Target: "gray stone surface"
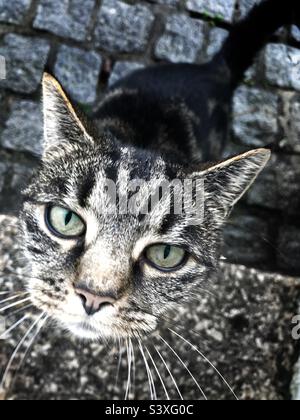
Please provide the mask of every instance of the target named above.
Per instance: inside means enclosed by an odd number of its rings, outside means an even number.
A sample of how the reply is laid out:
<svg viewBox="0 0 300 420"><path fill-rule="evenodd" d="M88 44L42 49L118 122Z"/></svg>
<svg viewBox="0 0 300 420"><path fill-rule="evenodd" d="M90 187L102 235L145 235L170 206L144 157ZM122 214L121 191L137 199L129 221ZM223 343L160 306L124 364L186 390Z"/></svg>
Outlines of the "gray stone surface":
<svg viewBox="0 0 300 420"><path fill-rule="evenodd" d="M291 29L291 34L295 41L300 42L300 28L298 26L294 25L293 25Z"/></svg>
<svg viewBox="0 0 300 420"><path fill-rule="evenodd" d="M254 86L256 83L256 79L259 73L260 65L259 59L260 58L256 59L254 63L246 72L244 78L244 82L249 86Z"/></svg>
<svg viewBox="0 0 300 420"><path fill-rule="evenodd" d="M4 87L20 93L33 93L39 86L50 49L49 41L33 37L29 37L13 34L7 34L0 45L0 55L4 56L6 60L7 76L5 80L0 80L0 88Z"/></svg>
<svg viewBox="0 0 300 420"><path fill-rule="evenodd" d="M0 55L0 80L2 80L6 79L7 74L6 69L6 60L4 56Z"/></svg>
<svg viewBox="0 0 300 420"><path fill-rule="evenodd" d="M40 103L27 100L16 100L11 107L11 113L7 121L1 136L1 143L4 148L11 149L17 151L24 151L32 153L34 155L40 156L42 152L43 124L43 117Z"/></svg>
<svg viewBox="0 0 300 420"><path fill-rule="evenodd" d="M257 5L263 1L264 0L238 0L238 2L237 2L240 15L240 17L246 17L246 16L251 10L255 5Z"/></svg>
<svg viewBox="0 0 300 420"><path fill-rule="evenodd" d="M111 74L109 80L109 86L113 85L121 79L127 76L133 72L140 69L144 68L146 66L142 63L136 62L122 61L118 61L120 62L116 62L114 66Z"/></svg>
<svg viewBox="0 0 300 420"><path fill-rule="evenodd" d="M273 85L285 88L300 90L300 49L298 49L281 44L269 44L265 50L265 55L266 77L267 81Z"/></svg>
<svg viewBox="0 0 300 420"><path fill-rule="evenodd" d="M0 163L0 195L3 190L4 184L4 178L6 171L7 168L5 164L1 162Z"/></svg>
<svg viewBox="0 0 300 420"><path fill-rule="evenodd" d="M97 95L97 88L101 70L102 63L102 59L100 55L93 51L88 51L64 45L59 48L54 70L55 75L62 84L72 99L83 104L91 104L95 102Z"/></svg>
<svg viewBox="0 0 300 420"><path fill-rule="evenodd" d="M251 266L256 264L260 265L267 264L270 259L270 255L271 253L268 244L268 240L270 240L269 225L269 220L250 214L249 210L245 211L236 210L226 225L224 235L224 256L228 258L231 262L239 262Z"/></svg>
<svg viewBox="0 0 300 420"><path fill-rule="evenodd" d="M244 145L254 147L260 147L275 142L278 130L279 96L271 92L255 88L245 87L243 86L238 89L234 96L233 111L233 132L235 137Z"/></svg>
<svg viewBox="0 0 300 420"><path fill-rule="evenodd" d="M89 25L90 25L95 5L95 0L84 0L84 8L83 5L82 0L40 0L35 20L33 26L38 29L46 30L59 36L74 39L80 41L87 39Z"/></svg>
<svg viewBox="0 0 300 420"><path fill-rule="evenodd" d="M21 207L22 200L21 191L25 186L32 173L33 166L32 161L26 161L20 158L19 162L14 162L8 154L1 152L0 155L0 214L9 212L11 214L17 214Z"/></svg>
<svg viewBox="0 0 300 420"><path fill-rule="evenodd" d="M5 120L5 102L6 96L3 89L2 91L0 88L0 107L1 111L0 116L0 134Z"/></svg>
<svg viewBox="0 0 300 420"><path fill-rule="evenodd" d="M196 345L220 371L232 387L240 399L251 400L278 400L290 398L289 388L293 371L293 360L297 358L297 343L291 337L291 320L298 311L297 299L300 295L300 279L267 273L234 265L223 264L220 274L192 304L184 306L159 326L158 331L180 355L205 392L208 399L233 399L232 395L220 377L198 353L169 331L170 327ZM28 358L14 378L15 372L23 353L14 362L6 383L10 390L1 390L1 399L66 400L77 399L81 400L124 399L127 379L127 356L123 346L120 373L115 386L118 361L118 346L104 343L82 343L63 333L59 326L48 322L35 342ZM27 271L16 240L16 219L0 216L0 291L15 291L22 290ZM155 333L142 342L151 353L166 384L171 399L178 399L174 384L154 348L155 344L167 362L185 399L203 399L201 393L185 369ZM140 400L150 397L146 370L137 346L134 341L136 368L135 386L131 389L130 398ZM33 310L28 321L14 331L0 346L0 366L2 372L17 343L38 314ZM166 398L152 364L148 358L157 389L158 398ZM6 327L10 326L22 316L22 312L6 319Z"/></svg>
<svg viewBox="0 0 300 420"><path fill-rule="evenodd" d="M197 12L208 15L214 18L220 19L228 22L232 22L234 17L235 5L236 0L187 0L187 9L191 11Z"/></svg>
<svg viewBox="0 0 300 420"><path fill-rule="evenodd" d="M158 41L155 50L155 55L157 58L167 60L176 63L183 62L187 62L191 63L195 62L204 44L204 36L205 24L202 22L188 17L184 15L172 15L167 17L164 34L162 36Z"/></svg>
<svg viewBox="0 0 300 420"><path fill-rule="evenodd" d="M291 99L290 103L289 118L288 124L286 128L287 132L286 133L285 146L289 151L293 152L300 153L300 95L294 95Z"/></svg>
<svg viewBox="0 0 300 420"><path fill-rule="evenodd" d="M161 5L173 6L177 6L180 2L180 0L151 0L155 3L157 3Z"/></svg>
<svg viewBox="0 0 300 420"><path fill-rule="evenodd" d="M284 211L284 215L299 215L300 209L300 197L299 193L300 187L300 156L286 155L274 155L267 169L263 171L256 183L254 184L249 193L249 203L267 208L280 210Z"/></svg>
<svg viewBox="0 0 300 420"><path fill-rule="evenodd" d="M95 30L95 41L97 46L108 51L129 53L140 52L144 51L149 41L150 33L154 20L154 16L149 7L142 5L130 5L118 0L103 0Z"/></svg>
<svg viewBox="0 0 300 420"><path fill-rule="evenodd" d="M228 35L228 31L221 28L215 27L210 30L209 36L209 40L208 45L206 51L206 59L208 60L212 59L215 54L220 51L221 48L224 42Z"/></svg>
<svg viewBox="0 0 300 420"><path fill-rule="evenodd" d="M283 269L288 270L292 272L296 272L300 270L300 245L299 247L300 239L300 227L298 230L293 226L285 226L285 225L280 228L279 235L278 246L278 250L277 254L279 266Z"/></svg>
<svg viewBox="0 0 300 420"><path fill-rule="evenodd" d="M28 11L31 4L31 0L0 0L0 22L19 24L23 21Z"/></svg>
<svg viewBox="0 0 300 420"><path fill-rule="evenodd" d="M277 208L281 208L283 210L288 214L292 214L299 217L300 211L300 193L299 195L300 187L300 156L294 156L290 155L284 156L284 155L279 158L276 166L277 180L278 195L279 199Z"/></svg>
<svg viewBox="0 0 300 420"><path fill-rule="evenodd" d="M295 366L293 381L292 380L291 389L292 399L295 401L300 401L300 358Z"/></svg>

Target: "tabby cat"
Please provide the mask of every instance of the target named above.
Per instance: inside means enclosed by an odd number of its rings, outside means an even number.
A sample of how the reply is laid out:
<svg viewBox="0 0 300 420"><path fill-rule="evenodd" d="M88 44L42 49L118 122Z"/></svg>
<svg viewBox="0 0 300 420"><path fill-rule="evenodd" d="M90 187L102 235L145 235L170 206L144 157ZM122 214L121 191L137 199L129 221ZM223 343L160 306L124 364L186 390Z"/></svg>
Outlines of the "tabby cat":
<svg viewBox="0 0 300 420"><path fill-rule="evenodd" d="M44 151L40 165L24 194L24 208L20 218L24 250L31 267L31 279L27 285L33 304L82 339L97 340L103 337L141 337L156 329L158 322L169 310L187 302L218 268L223 226L232 208L248 189L270 159L270 151L265 149L254 150L224 161L220 161L227 138L233 93L257 54L271 35L284 24L292 24L300 14L299 1L266 0L254 8L247 18L234 27L219 53L208 63L200 66L190 64L160 65L137 71L119 82L108 91L92 121L87 121L70 102L57 81L47 73L43 77ZM192 198L188 209L181 200L183 212L175 211L174 188L170 188L168 193L161 193L161 180L174 183L190 181ZM196 208L195 185L202 185L202 212L191 212L191 206ZM121 196L134 199L134 212L125 207ZM149 197L158 192L159 199L154 207L149 205ZM119 191L113 204L114 187Z"/></svg>

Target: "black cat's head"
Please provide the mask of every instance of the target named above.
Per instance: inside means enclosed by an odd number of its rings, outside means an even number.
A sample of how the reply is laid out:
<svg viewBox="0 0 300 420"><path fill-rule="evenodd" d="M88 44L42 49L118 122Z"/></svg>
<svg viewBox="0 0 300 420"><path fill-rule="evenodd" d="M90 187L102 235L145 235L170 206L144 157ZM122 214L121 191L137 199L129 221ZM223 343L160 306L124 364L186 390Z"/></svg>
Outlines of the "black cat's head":
<svg viewBox="0 0 300 420"><path fill-rule="evenodd" d="M122 144L109 133L97 133L77 113L56 81L46 74L43 82L44 94L44 152L41 164L24 194L24 207L21 217L22 241L31 271L27 286L34 304L80 338L97 339L104 337L117 337L140 336L155 329L159 320L169 311L196 297L199 289L218 267L222 227L232 208L251 185L269 160L270 152L263 149L255 150L216 164L200 167L186 168L167 160L159 155Z"/></svg>

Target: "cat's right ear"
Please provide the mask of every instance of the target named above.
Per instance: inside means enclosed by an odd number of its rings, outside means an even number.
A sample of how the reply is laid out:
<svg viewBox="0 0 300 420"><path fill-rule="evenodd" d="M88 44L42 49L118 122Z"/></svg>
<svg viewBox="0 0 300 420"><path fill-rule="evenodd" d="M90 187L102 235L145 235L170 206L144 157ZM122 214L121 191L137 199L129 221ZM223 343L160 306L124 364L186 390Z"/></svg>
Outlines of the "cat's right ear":
<svg viewBox="0 0 300 420"><path fill-rule="evenodd" d="M43 77L43 104L44 126L44 144L43 159L46 160L51 156L59 154L60 148L66 150L66 148L71 148L73 143L92 142L92 138L88 132L85 122L83 120L78 114L60 85L56 79L49 74L45 73Z"/></svg>

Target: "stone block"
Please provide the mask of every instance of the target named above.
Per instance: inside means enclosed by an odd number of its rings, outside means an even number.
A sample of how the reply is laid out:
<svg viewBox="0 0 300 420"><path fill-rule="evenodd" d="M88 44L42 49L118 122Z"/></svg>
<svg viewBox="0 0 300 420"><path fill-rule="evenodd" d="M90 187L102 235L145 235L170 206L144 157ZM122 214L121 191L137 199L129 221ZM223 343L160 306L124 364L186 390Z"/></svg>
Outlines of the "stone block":
<svg viewBox="0 0 300 420"><path fill-rule="evenodd" d="M157 58L170 61L174 63L186 62L191 63L195 62L204 44L204 32L206 24L203 22L180 14L178 15L174 15L168 16L166 21L165 30L162 36L158 41L155 50L155 55Z"/></svg>
<svg viewBox="0 0 300 420"><path fill-rule="evenodd" d="M187 0L187 9L191 11L200 13L208 15L213 18L221 19L227 22L232 22L234 17L235 7L236 0Z"/></svg>
<svg viewBox="0 0 300 420"><path fill-rule="evenodd" d="M32 153L34 155L40 156L42 152L43 126L43 117L40 103L28 100L17 100L12 105L10 115L2 132L1 137L1 145L5 148L17 151Z"/></svg>
<svg viewBox="0 0 300 420"><path fill-rule="evenodd" d="M92 16L95 6L95 0L40 0L33 26L37 29L45 30L61 37L73 39L79 41L83 41L87 38L89 26L91 22Z"/></svg>
<svg viewBox="0 0 300 420"><path fill-rule="evenodd" d="M154 16L149 7L138 4L130 5L121 1L115 0L104 0L99 13L95 30L95 42L98 47L111 52L131 53L144 52L150 37L150 33L154 20Z"/></svg>
<svg viewBox="0 0 300 420"><path fill-rule="evenodd" d="M16 92L29 94L34 92L40 84L50 49L48 41L42 39L12 34L7 34L0 45L0 56L4 56L6 63L6 79L0 81L0 88L2 87L10 89Z"/></svg>
<svg viewBox="0 0 300 420"><path fill-rule="evenodd" d="M299 49L282 44L269 44L266 48L264 53L266 73L266 78L269 83L276 86L284 88L297 90L300 91L300 49Z"/></svg>
<svg viewBox="0 0 300 420"><path fill-rule="evenodd" d="M100 55L93 51L88 51L64 45L59 48L54 73L72 99L83 104L91 104L95 102L97 95L97 88L102 65L102 59Z"/></svg>
<svg viewBox="0 0 300 420"><path fill-rule="evenodd" d="M31 0L0 0L0 22L12 24L21 24L24 19L26 15L29 10L31 4Z"/></svg>
<svg viewBox="0 0 300 420"><path fill-rule="evenodd" d="M262 147L275 141L279 130L278 120L277 120L279 113L279 97L277 94L266 91L262 89L242 86L235 93L233 105L233 132L235 137L243 144L249 147Z"/></svg>

